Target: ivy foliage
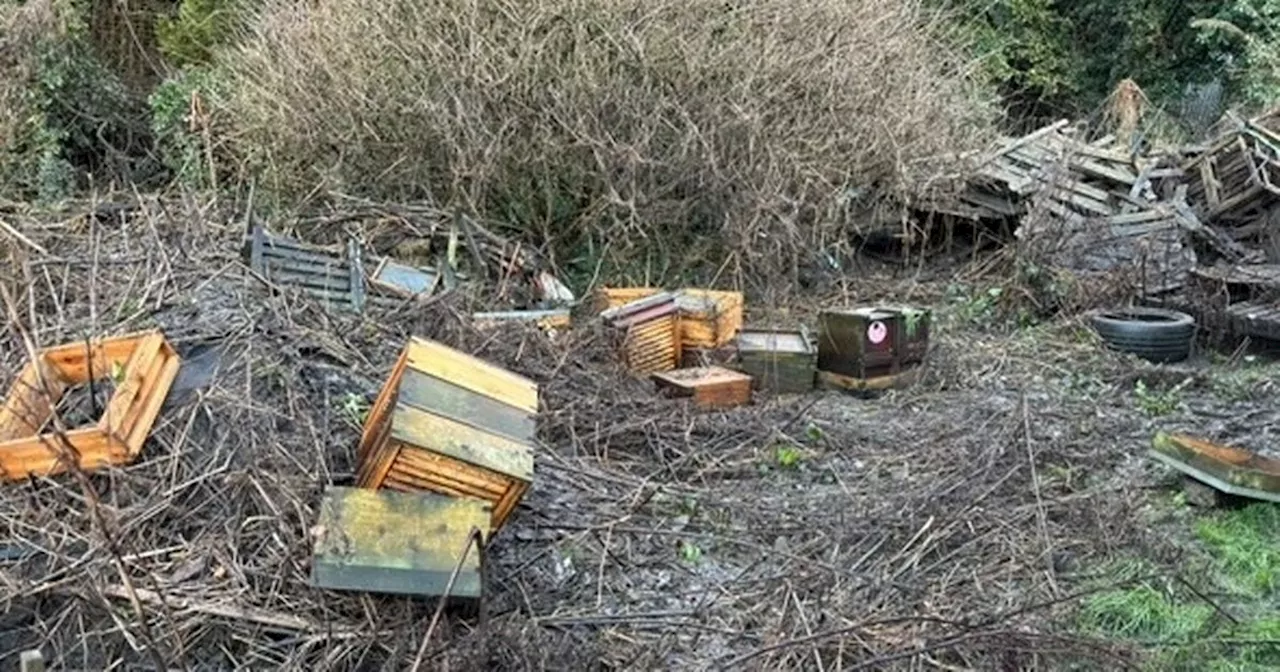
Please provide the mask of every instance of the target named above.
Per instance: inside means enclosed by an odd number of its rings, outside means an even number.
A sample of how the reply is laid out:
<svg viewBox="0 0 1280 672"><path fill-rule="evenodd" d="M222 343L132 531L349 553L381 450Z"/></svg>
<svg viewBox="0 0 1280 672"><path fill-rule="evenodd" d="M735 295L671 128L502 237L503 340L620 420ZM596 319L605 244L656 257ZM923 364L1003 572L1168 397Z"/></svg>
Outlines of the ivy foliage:
<svg viewBox="0 0 1280 672"><path fill-rule="evenodd" d="M1154 103L1176 114L1196 87L1221 84L1228 96L1223 104L1242 104L1256 108L1274 105L1280 98L1280 0L1082 0L1072 3L1055 0L934 0L945 5L974 37L988 74L1002 87L1014 111L1042 117L1067 115L1086 116L1098 109L1118 82L1129 77L1138 83Z"/></svg>

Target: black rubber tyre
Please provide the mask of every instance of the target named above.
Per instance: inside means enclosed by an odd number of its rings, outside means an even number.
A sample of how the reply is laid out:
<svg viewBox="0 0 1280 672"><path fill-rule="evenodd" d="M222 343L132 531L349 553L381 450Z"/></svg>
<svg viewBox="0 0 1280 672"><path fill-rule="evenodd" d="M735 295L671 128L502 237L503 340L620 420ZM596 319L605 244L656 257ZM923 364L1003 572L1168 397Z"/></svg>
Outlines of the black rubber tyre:
<svg viewBox="0 0 1280 672"><path fill-rule="evenodd" d="M1134 354L1146 360L1158 363L1170 363L1185 360L1190 354L1195 331L1195 322L1192 316L1178 311L1136 307L1096 312L1091 318L1091 324L1110 348Z"/></svg>

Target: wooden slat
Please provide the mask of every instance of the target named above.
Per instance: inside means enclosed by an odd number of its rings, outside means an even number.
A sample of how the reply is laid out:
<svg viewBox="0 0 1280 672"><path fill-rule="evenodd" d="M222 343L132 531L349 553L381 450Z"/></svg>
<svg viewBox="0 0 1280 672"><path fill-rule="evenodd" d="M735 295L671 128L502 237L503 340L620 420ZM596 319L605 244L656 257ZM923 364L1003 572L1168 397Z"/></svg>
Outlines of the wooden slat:
<svg viewBox="0 0 1280 672"><path fill-rule="evenodd" d="M130 456L135 457L140 453L146 438L150 433L172 386L179 373L181 362L176 352L166 345L168 356L159 372L154 385L148 387L144 395L140 397L141 403L130 434L126 439Z"/></svg>
<svg viewBox="0 0 1280 672"><path fill-rule="evenodd" d="M538 387L533 381L496 366L488 362L430 340L414 337L407 346L407 359L409 367L451 382L462 387L531 413L536 413L538 408Z"/></svg>

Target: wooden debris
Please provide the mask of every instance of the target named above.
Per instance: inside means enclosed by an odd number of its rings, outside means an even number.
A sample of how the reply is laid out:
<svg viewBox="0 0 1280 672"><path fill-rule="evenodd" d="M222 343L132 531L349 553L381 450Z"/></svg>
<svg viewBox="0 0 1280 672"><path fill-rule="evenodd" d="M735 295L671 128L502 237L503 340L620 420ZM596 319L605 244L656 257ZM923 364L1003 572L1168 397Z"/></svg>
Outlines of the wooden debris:
<svg viewBox="0 0 1280 672"><path fill-rule="evenodd" d="M469 497L489 502L492 508L491 532L500 528L512 513L532 482L534 426L538 405L538 386L530 380L438 343L415 337L407 343L366 419L357 456L358 466L357 485L366 488L384 488L402 491L428 491L456 497Z"/></svg>
<svg viewBox="0 0 1280 672"><path fill-rule="evenodd" d="M360 258L360 248L353 240L341 251L335 251L268 234L261 225L255 226L242 252L252 269L274 284L298 287L327 305L358 311L363 310L366 293L364 275Z"/></svg>
<svg viewBox="0 0 1280 672"><path fill-rule="evenodd" d="M34 476L47 476L63 473L68 466L61 456L78 455L79 469L92 470L107 465L129 464L139 455L173 383L179 372L180 358L158 329L118 337L97 339L84 343L72 343L40 351L34 360L26 364L14 382L0 412L0 479L15 481ZM88 387L92 397L98 386L111 390L111 396L101 409L92 408L98 419L85 426L69 427L64 435L52 424L57 407L74 388ZM96 407L97 399L90 399L90 405Z"/></svg>
<svg viewBox="0 0 1280 672"><path fill-rule="evenodd" d="M652 378L659 389L675 396L692 397L698 407L708 409L719 409L736 407L749 403L751 395L752 378L745 374L722 367L711 367L689 368L653 374Z"/></svg>
<svg viewBox="0 0 1280 672"><path fill-rule="evenodd" d="M1280 503L1280 460L1262 456L1245 449L1220 445L1183 435L1172 435L1160 431L1153 439L1149 454L1156 459L1202 482L1228 494Z"/></svg>

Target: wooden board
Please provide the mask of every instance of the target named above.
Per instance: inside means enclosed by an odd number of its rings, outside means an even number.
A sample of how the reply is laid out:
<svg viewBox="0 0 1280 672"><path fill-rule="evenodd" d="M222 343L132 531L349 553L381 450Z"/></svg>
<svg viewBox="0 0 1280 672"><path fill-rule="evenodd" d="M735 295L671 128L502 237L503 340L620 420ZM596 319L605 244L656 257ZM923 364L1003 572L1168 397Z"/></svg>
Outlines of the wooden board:
<svg viewBox="0 0 1280 672"><path fill-rule="evenodd" d="M536 413L538 409L538 387L533 381L473 356L424 338L412 337L407 346L407 367L450 382L464 388L530 413Z"/></svg>
<svg viewBox="0 0 1280 672"><path fill-rule="evenodd" d="M501 311L497 312L478 312L472 314L473 324L479 328L499 328L506 324L513 322L532 322L545 329L567 329L571 327L571 314L568 308L562 309Z"/></svg>
<svg viewBox="0 0 1280 672"><path fill-rule="evenodd" d="M1244 449L1219 445L1182 435L1175 435L1159 432L1154 436L1149 455L1198 480L1229 494L1280 503L1280 460L1265 457Z"/></svg>
<svg viewBox="0 0 1280 672"><path fill-rule="evenodd" d="M819 387L829 390L858 391L877 391L907 387L913 384L918 380L920 369L915 367L892 374L863 378L845 376L820 370L817 374L817 382Z"/></svg>
<svg viewBox="0 0 1280 672"><path fill-rule="evenodd" d="M480 600L483 594L483 543L471 545L472 529L487 532L492 511L489 503L467 498L454 498L432 493L414 493L328 486L322 498L314 541L312 582L316 587L339 590L443 597L456 567L462 566L447 595L460 600Z"/></svg>

